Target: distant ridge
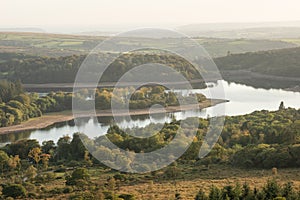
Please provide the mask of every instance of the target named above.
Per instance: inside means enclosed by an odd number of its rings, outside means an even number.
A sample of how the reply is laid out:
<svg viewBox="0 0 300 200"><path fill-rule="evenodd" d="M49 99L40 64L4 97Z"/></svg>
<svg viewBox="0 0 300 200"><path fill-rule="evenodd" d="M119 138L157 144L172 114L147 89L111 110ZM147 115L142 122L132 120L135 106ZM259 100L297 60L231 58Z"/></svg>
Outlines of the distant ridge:
<svg viewBox="0 0 300 200"><path fill-rule="evenodd" d="M268 39L291 38L300 38L300 21L295 21L293 22L275 22L253 23L218 23L196 24L192 24L178 27L177 30L193 37L202 37L223 38L239 38L260 39L264 39L268 38Z"/></svg>
<svg viewBox="0 0 300 200"><path fill-rule="evenodd" d="M177 28L178 30L195 31L217 31L234 30L241 29L260 28L265 28L284 27L300 27L300 21L285 21L283 22L259 22L239 23L207 23L191 24L180 26Z"/></svg>
<svg viewBox="0 0 300 200"><path fill-rule="evenodd" d="M0 28L0 32L34 32L41 33L45 33L46 31L40 28L33 28L29 27L27 28Z"/></svg>

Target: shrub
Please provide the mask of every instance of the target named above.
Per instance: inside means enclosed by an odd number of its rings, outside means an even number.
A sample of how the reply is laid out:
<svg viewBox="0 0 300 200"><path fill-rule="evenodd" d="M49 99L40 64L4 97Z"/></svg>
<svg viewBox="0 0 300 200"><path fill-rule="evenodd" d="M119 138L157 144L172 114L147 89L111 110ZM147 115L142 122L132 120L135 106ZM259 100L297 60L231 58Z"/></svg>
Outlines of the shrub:
<svg viewBox="0 0 300 200"><path fill-rule="evenodd" d="M58 188L56 187L49 192L52 194L62 194L64 189L65 188Z"/></svg>
<svg viewBox="0 0 300 200"><path fill-rule="evenodd" d="M204 192L202 188L197 194L195 198L195 200L208 200L208 198L206 194Z"/></svg>
<svg viewBox="0 0 300 200"><path fill-rule="evenodd" d="M120 173L117 174L112 177L116 180L122 181L126 181L127 179L126 175L122 174L118 174Z"/></svg>
<svg viewBox="0 0 300 200"><path fill-rule="evenodd" d="M2 194L6 197L11 197L15 198L24 197L26 196L26 190L22 185L18 184L12 184L8 185L5 185L2 191Z"/></svg>
<svg viewBox="0 0 300 200"><path fill-rule="evenodd" d="M266 185L263 189L267 199L272 199L278 197L280 194L280 187L275 180L269 180Z"/></svg>
<svg viewBox="0 0 300 200"><path fill-rule="evenodd" d="M119 198L126 200L135 200L135 199L134 195L130 194L123 194L119 195Z"/></svg>
<svg viewBox="0 0 300 200"><path fill-rule="evenodd" d="M66 179L66 185L78 185L77 182L80 182L80 184L87 183L87 179L88 181L90 177L90 175L89 175L87 170L83 168L77 168L79 169L75 169L72 173L71 176L67 176Z"/></svg>
<svg viewBox="0 0 300 200"><path fill-rule="evenodd" d="M65 187L63 190L64 195L65 194L74 192L73 191L73 188L71 187Z"/></svg>
<svg viewBox="0 0 300 200"><path fill-rule="evenodd" d="M30 192L29 194L28 192L28 197L31 199L35 199L38 195L36 193Z"/></svg>
<svg viewBox="0 0 300 200"><path fill-rule="evenodd" d="M35 191L36 188L34 184L28 182L24 182L23 185L23 186L28 192L32 192Z"/></svg>
<svg viewBox="0 0 300 200"><path fill-rule="evenodd" d="M95 198L93 194L89 192L83 192L81 193L80 193L70 196L70 198L68 199L73 200L94 200Z"/></svg>
<svg viewBox="0 0 300 200"><path fill-rule="evenodd" d="M39 175L35 178L36 182L41 183L43 183L55 180L56 178L56 177L55 173L51 172L46 172L48 173L41 174Z"/></svg>

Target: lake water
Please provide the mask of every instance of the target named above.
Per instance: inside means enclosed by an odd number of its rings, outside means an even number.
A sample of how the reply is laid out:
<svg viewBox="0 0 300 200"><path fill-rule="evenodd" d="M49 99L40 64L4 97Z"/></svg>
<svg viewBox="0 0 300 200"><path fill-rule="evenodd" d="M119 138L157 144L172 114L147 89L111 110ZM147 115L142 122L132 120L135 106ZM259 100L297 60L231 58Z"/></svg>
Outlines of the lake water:
<svg viewBox="0 0 300 200"><path fill-rule="evenodd" d="M203 117L220 115L224 115L223 107L225 106L225 114L231 116L246 114L258 110L277 110L282 100L286 107L300 108L300 93L280 90L278 89L259 89L244 85L233 83L229 83L223 80L218 82L211 87L204 89L174 91L187 95L190 93L202 93L211 98L211 93L216 94L213 98L224 98L221 94L219 97L217 91L223 86L225 93L225 98L231 101L222 105L220 104L213 107L207 108L197 112L195 111L189 111L155 115L151 115L135 116L130 120L124 118L117 123L121 128L144 127L151 123L158 123L171 122L173 115L177 119L184 119L188 117ZM112 120L110 117L104 117L96 119L94 118L80 120L80 126L75 126L73 122L68 122L60 123L45 129L28 132L15 133L6 135L0 135L0 146L6 143L26 138L36 139L41 142L47 140L54 140L55 142L63 135L71 135L76 132L82 132L89 133L89 137L105 134Z"/></svg>

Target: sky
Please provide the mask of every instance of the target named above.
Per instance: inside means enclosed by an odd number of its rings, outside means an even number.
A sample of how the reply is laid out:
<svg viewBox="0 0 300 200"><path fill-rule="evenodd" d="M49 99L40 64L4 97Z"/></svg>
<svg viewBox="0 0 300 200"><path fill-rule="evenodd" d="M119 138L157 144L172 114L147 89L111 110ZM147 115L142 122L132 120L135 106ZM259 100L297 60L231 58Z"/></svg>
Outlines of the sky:
<svg viewBox="0 0 300 200"><path fill-rule="evenodd" d="M225 22L258 22L281 21L296 21L300 20L300 0L199 0L83 0L0 0L0 28L23 27L35 27L47 29L55 28L59 28L63 29L79 27L104 27L109 28L125 26L164 26L170 28L175 26L191 24Z"/></svg>

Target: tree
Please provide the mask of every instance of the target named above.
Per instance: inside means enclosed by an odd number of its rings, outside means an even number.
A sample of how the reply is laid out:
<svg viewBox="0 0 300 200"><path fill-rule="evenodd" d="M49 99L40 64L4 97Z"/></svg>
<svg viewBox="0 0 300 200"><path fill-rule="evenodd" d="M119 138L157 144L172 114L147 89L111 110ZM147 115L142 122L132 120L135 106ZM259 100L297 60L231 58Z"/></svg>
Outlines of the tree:
<svg viewBox="0 0 300 200"><path fill-rule="evenodd" d="M83 160L85 155L86 149L81 140L79 133L75 133L74 135L73 133L73 138L70 144L72 159L77 160Z"/></svg>
<svg viewBox="0 0 300 200"><path fill-rule="evenodd" d="M6 152L0 150L0 162L1 174L3 175L4 168L7 164L9 160L9 157L6 153Z"/></svg>
<svg viewBox="0 0 300 200"><path fill-rule="evenodd" d="M114 200L116 199L115 189L116 187L116 181L113 177L108 179L108 185L107 183L108 187L107 185L109 191L111 192L112 198Z"/></svg>
<svg viewBox="0 0 300 200"><path fill-rule="evenodd" d="M92 166L93 164L92 160L90 158L89 153L86 149L84 156L84 160L86 165L88 166Z"/></svg>
<svg viewBox="0 0 300 200"><path fill-rule="evenodd" d="M28 105L26 106L30 105L31 101L30 97L27 95L25 94L21 94L19 95L15 97L14 96L14 100L15 100L23 104L24 105Z"/></svg>
<svg viewBox="0 0 300 200"><path fill-rule="evenodd" d="M284 110L285 109L284 102L282 100L279 107L279 110Z"/></svg>
<svg viewBox="0 0 300 200"><path fill-rule="evenodd" d="M67 135L62 137L58 140L57 145L57 147L55 155L55 159L57 160L68 159L71 157L70 139L71 140L70 136Z"/></svg>
<svg viewBox="0 0 300 200"><path fill-rule="evenodd" d="M9 145L8 148L7 152L11 155L19 155L20 159L27 159L29 154L30 150L33 150L32 149L40 146L38 141L34 139L23 139Z"/></svg>
<svg viewBox="0 0 300 200"><path fill-rule="evenodd" d="M220 189L214 186L212 186L210 190L209 197L210 200L223 200L222 195L222 193Z"/></svg>
<svg viewBox="0 0 300 200"><path fill-rule="evenodd" d="M41 156L42 152L40 147L36 147L32 149L31 149L28 155L28 156L34 160L36 164L37 167L39 162L40 162L41 158Z"/></svg>
<svg viewBox="0 0 300 200"><path fill-rule="evenodd" d="M42 149L43 153L49 154L51 153L50 151L54 149L55 149L55 144L53 140L48 140L50 141L43 141L42 144Z"/></svg>
<svg viewBox="0 0 300 200"><path fill-rule="evenodd" d="M298 198L297 195L297 194L293 188L293 183L291 182L286 183L283 187L282 192L282 196L286 198L288 200L294 200Z"/></svg>
<svg viewBox="0 0 300 200"><path fill-rule="evenodd" d="M41 154L41 158L43 165L43 167L46 171L48 167L49 160L51 157L51 155L49 154Z"/></svg>
<svg viewBox="0 0 300 200"><path fill-rule="evenodd" d="M279 196L280 194L280 188L275 180L268 180L267 184L266 185L263 189L264 192L266 196L266 199L273 199Z"/></svg>
<svg viewBox="0 0 300 200"><path fill-rule="evenodd" d="M163 86L154 86L152 89L151 93L154 94L160 94L164 93L165 89Z"/></svg>
<svg viewBox="0 0 300 200"><path fill-rule="evenodd" d="M16 96L22 93L23 93L23 89L21 84L20 81L18 81L15 83L4 80L1 80L0 83L0 95L1 99L3 102L7 102L9 101Z"/></svg>
<svg viewBox="0 0 300 200"><path fill-rule="evenodd" d="M12 169L16 169L18 166L20 169L21 165L19 155L14 155L16 156L10 156L8 162L8 166Z"/></svg>
<svg viewBox="0 0 300 200"><path fill-rule="evenodd" d="M251 198L253 197L252 192L248 184L246 183L244 183L242 187L242 191L241 198L247 200L253 199Z"/></svg>

